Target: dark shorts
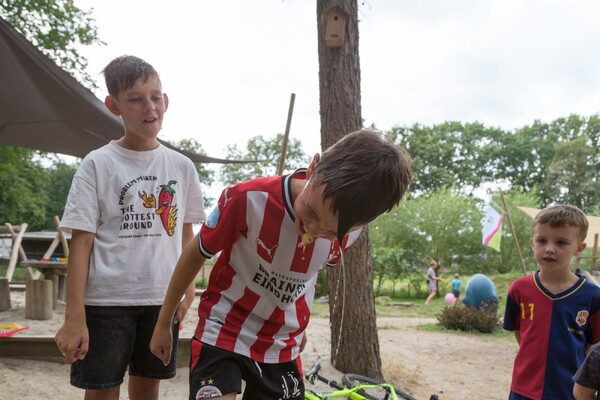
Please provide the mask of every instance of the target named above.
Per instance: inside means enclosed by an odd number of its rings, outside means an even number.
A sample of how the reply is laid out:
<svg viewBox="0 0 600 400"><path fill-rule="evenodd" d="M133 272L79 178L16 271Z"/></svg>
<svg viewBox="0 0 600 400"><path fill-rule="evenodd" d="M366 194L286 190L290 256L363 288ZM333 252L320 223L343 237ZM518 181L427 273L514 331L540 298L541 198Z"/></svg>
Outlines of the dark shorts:
<svg viewBox="0 0 600 400"><path fill-rule="evenodd" d="M460 298L460 290L453 290L452 292L456 299L457 297L457 299Z"/></svg>
<svg viewBox="0 0 600 400"><path fill-rule="evenodd" d="M231 393L241 393L243 379L246 383L242 400L261 399L275 399L298 400L304 399L304 384L295 361L277 364L267 364L254 361L249 358L199 342L196 338L193 338L191 346L192 362L190 374L190 400L208 399L225 395Z"/></svg>
<svg viewBox="0 0 600 400"><path fill-rule="evenodd" d="M86 318L89 334L89 350L84 359L76 362L71 367L71 384L79 388L90 390L109 390L122 384L126 370L129 366L129 375L155 379L166 379L173 378L176 373L176 359L179 328L177 324L173 326L174 345L170 364L166 368L160 360L150 352L149 345L161 306L85 306Z"/></svg>

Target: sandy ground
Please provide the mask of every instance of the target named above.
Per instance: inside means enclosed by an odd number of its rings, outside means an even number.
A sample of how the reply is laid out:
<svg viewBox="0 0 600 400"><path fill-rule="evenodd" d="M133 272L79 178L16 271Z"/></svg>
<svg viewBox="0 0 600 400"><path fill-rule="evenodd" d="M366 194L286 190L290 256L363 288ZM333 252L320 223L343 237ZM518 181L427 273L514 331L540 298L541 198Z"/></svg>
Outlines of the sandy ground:
<svg viewBox="0 0 600 400"><path fill-rule="evenodd" d="M379 338L384 374L397 387L402 388L420 400L428 400L431 394L437 394L441 400L506 399L508 394L513 360L517 350L514 340L483 335L428 332L416 328L419 324L436 322L432 319L400 318L378 318ZM1 358L0 363L0 386L3 398L20 399L34 399L47 398L60 400L83 398L83 391L69 386L69 365L49 362ZM329 359L330 340L329 321L324 318L313 318L308 328L309 342L302 356L303 364L306 369L318 361L323 365L323 375L341 382L341 374L330 366ZM51 320L37 321L25 319L24 293L12 291L11 296L12 310L0 313L0 324L18 323L29 326L29 329L15 334L21 336L52 336L61 325L64 315L64 304L59 304ZM161 400L187 399L187 368L179 368L177 377L161 384ZM196 301L184 323L182 337L191 337L195 325ZM316 386L306 383L307 387L314 390L324 390L326 386ZM129 399L123 385L120 399Z"/></svg>

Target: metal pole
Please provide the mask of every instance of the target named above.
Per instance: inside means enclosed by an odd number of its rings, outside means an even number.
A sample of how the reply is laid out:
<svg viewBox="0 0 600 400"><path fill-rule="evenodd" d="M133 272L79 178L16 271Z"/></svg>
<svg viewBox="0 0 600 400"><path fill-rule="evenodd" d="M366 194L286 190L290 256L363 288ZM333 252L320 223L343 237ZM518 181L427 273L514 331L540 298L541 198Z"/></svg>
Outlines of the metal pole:
<svg viewBox="0 0 600 400"><path fill-rule="evenodd" d="M287 150L289 134L291 123L295 98L295 94L293 92L291 95L285 132L283 138L281 154L278 166L277 175L282 175L284 170L286 154Z"/></svg>
<svg viewBox="0 0 600 400"><path fill-rule="evenodd" d="M520 248L514 228L512 222L508 208L506 202L504 194L501 190L500 192L504 209L506 213L509 225L517 251L518 255L522 268L522 270L525 277L527 274L522 255Z"/></svg>

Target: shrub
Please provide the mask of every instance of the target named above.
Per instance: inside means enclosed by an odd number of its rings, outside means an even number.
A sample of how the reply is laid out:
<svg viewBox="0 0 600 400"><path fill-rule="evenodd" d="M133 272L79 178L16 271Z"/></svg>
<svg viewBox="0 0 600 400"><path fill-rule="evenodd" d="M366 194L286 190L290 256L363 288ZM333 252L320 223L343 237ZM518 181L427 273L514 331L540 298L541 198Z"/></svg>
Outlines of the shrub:
<svg viewBox="0 0 600 400"><path fill-rule="evenodd" d="M472 309L460 303L455 305L443 308L437 316L438 321L444 328L465 331L476 331L484 333L491 333L500 327L500 323L497 317L497 303L493 303L483 306L478 309Z"/></svg>

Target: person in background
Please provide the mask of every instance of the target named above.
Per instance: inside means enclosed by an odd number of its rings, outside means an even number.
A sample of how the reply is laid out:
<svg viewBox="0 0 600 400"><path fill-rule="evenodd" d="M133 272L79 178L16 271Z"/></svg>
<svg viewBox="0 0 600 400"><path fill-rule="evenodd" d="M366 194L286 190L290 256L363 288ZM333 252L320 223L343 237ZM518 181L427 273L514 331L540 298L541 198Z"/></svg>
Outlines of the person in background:
<svg viewBox="0 0 600 400"><path fill-rule="evenodd" d="M157 72L150 64L134 56L122 56L111 61L103 70L109 95L104 99L108 110L123 119L124 133L122 137L90 153L85 157L73 179L63 217L59 228L72 234L68 264L66 309L64 322L54 338L67 363L71 364L71 385L85 389L85 400L118 399L125 372L129 369L128 398L134 400L158 400L160 379L173 378L176 373L176 350L178 327L195 297L194 288L190 283L178 300L169 326L174 341L172 362L165 365L150 353L149 343L167 288L168 283L183 246L193 238L192 224L204 221L203 198L195 165L186 157L160 144L157 139L168 104Z"/></svg>
<svg viewBox="0 0 600 400"><path fill-rule="evenodd" d="M586 246L585 240L588 228L588 219L581 210L571 205L556 205L541 210L532 221L532 235L530 240L536 262L539 268L534 274L517 279L510 286L507 297L503 328L508 331L513 331L519 347L514 363L509 400L535 399L573 399L573 376L584 361L587 346L600 341L600 287L573 273L570 269L572 258L581 254Z"/></svg>
<svg viewBox="0 0 600 400"><path fill-rule="evenodd" d="M454 278L451 282L451 286L452 292L455 298L455 303L459 301L460 299L461 290L462 282L459 277L459 273L455 273Z"/></svg>
<svg viewBox="0 0 600 400"><path fill-rule="evenodd" d="M591 346L583 363L573 377L574 384L573 393L576 400L594 400L599 398L598 394L600 390L600 342Z"/></svg>
<svg viewBox="0 0 600 400"><path fill-rule="evenodd" d="M427 278L428 288L429 294L424 304L430 304L433 299L437 294L438 290L438 281L444 281L444 279L436 275L436 271L439 267L438 263L433 259L431 259L427 273Z"/></svg>

